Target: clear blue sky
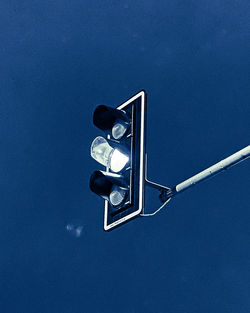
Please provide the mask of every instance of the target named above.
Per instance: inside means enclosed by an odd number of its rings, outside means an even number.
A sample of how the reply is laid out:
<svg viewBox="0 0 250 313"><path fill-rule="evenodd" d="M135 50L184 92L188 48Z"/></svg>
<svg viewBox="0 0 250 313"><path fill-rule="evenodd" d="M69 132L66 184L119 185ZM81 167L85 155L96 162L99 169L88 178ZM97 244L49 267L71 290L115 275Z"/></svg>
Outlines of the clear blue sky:
<svg viewBox="0 0 250 313"><path fill-rule="evenodd" d="M147 147L150 179L171 186L250 144L250 2L246 0L155 1L57 0L5 0L0 3L0 208L0 313L205 313L249 313L250 309L250 161L246 161L226 172L176 197L166 209L153 218L139 218L110 233L103 232L103 201L88 190L89 177L95 169L102 168L88 155L92 139L101 133L92 125L92 113L97 104L116 106L140 90L145 89L148 95L148 118ZM65 227L72 223L79 223L83 228L81 236L76 239ZM148 205L153 211L155 202L152 195Z"/></svg>

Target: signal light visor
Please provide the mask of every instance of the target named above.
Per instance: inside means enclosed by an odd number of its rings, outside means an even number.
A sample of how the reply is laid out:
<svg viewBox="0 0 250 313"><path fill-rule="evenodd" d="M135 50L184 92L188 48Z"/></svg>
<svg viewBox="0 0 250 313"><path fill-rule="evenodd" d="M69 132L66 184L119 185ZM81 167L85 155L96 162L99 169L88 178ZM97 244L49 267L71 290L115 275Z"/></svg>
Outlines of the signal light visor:
<svg viewBox="0 0 250 313"><path fill-rule="evenodd" d="M128 188L127 184L121 175L109 173L110 172L96 171L91 175L90 180L90 188L92 191L106 200L108 200L112 206L116 207L120 205L124 202L127 197L128 193Z"/></svg>

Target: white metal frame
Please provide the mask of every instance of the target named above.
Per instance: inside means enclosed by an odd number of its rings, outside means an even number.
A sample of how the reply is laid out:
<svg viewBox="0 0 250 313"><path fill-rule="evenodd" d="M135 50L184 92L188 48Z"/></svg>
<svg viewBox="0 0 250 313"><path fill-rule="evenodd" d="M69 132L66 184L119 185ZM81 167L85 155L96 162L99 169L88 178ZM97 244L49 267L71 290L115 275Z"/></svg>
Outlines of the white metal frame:
<svg viewBox="0 0 250 313"><path fill-rule="evenodd" d="M144 193L144 178L145 164L144 160L145 150L145 141L144 143L145 137L145 101L146 95L144 91L140 91L140 92L116 108L120 110L124 109L127 105L128 105L135 100L140 97L142 98L141 105L141 124L140 131L141 129L140 138L140 169L139 190L139 203L138 210L108 225L107 226L108 208L108 200L105 200L104 222L104 230L106 231L138 215L142 212L144 203L143 195Z"/></svg>

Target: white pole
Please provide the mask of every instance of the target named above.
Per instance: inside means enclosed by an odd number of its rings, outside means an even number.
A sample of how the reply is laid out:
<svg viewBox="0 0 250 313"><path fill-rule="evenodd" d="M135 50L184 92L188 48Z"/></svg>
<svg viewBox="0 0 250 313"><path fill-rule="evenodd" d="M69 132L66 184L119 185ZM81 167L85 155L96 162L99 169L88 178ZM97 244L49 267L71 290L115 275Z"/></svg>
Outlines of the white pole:
<svg viewBox="0 0 250 313"><path fill-rule="evenodd" d="M246 159L250 156L250 145L248 145L248 146L235 153L228 157L215 164L199 173L184 181L180 183L173 188L169 194L172 196L176 195L176 194L185 190L204 180L209 178L230 167L237 164L242 161Z"/></svg>

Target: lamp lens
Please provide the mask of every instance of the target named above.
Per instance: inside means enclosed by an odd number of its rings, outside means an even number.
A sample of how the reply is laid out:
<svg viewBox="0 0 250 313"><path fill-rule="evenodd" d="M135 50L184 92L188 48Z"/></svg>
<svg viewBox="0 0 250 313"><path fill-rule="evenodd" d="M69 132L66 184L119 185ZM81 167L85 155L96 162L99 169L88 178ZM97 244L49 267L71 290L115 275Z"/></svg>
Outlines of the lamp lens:
<svg viewBox="0 0 250 313"><path fill-rule="evenodd" d="M112 128L112 134L113 138L117 140L123 137L126 132L126 131L128 127L129 126L125 123L121 121L120 121L116 123L115 123L113 127Z"/></svg>
<svg viewBox="0 0 250 313"><path fill-rule="evenodd" d="M121 204L124 200L126 195L126 191L122 189L118 186L117 185L113 185L115 186L113 187L109 197L110 202L113 206L117 206Z"/></svg>
<svg viewBox="0 0 250 313"><path fill-rule="evenodd" d="M129 161L129 156L120 151L116 148L112 148L109 144L106 139L100 136L97 136L92 143L91 148L91 155L96 161L105 166L111 169L111 171L116 172L114 173L119 172L126 166Z"/></svg>
<svg viewBox="0 0 250 313"><path fill-rule="evenodd" d="M121 152L117 149L114 149L114 150L111 156L110 163L110 169L114 172L120 172L127 164L129 160L129 157L125 154Z"/></svg>

